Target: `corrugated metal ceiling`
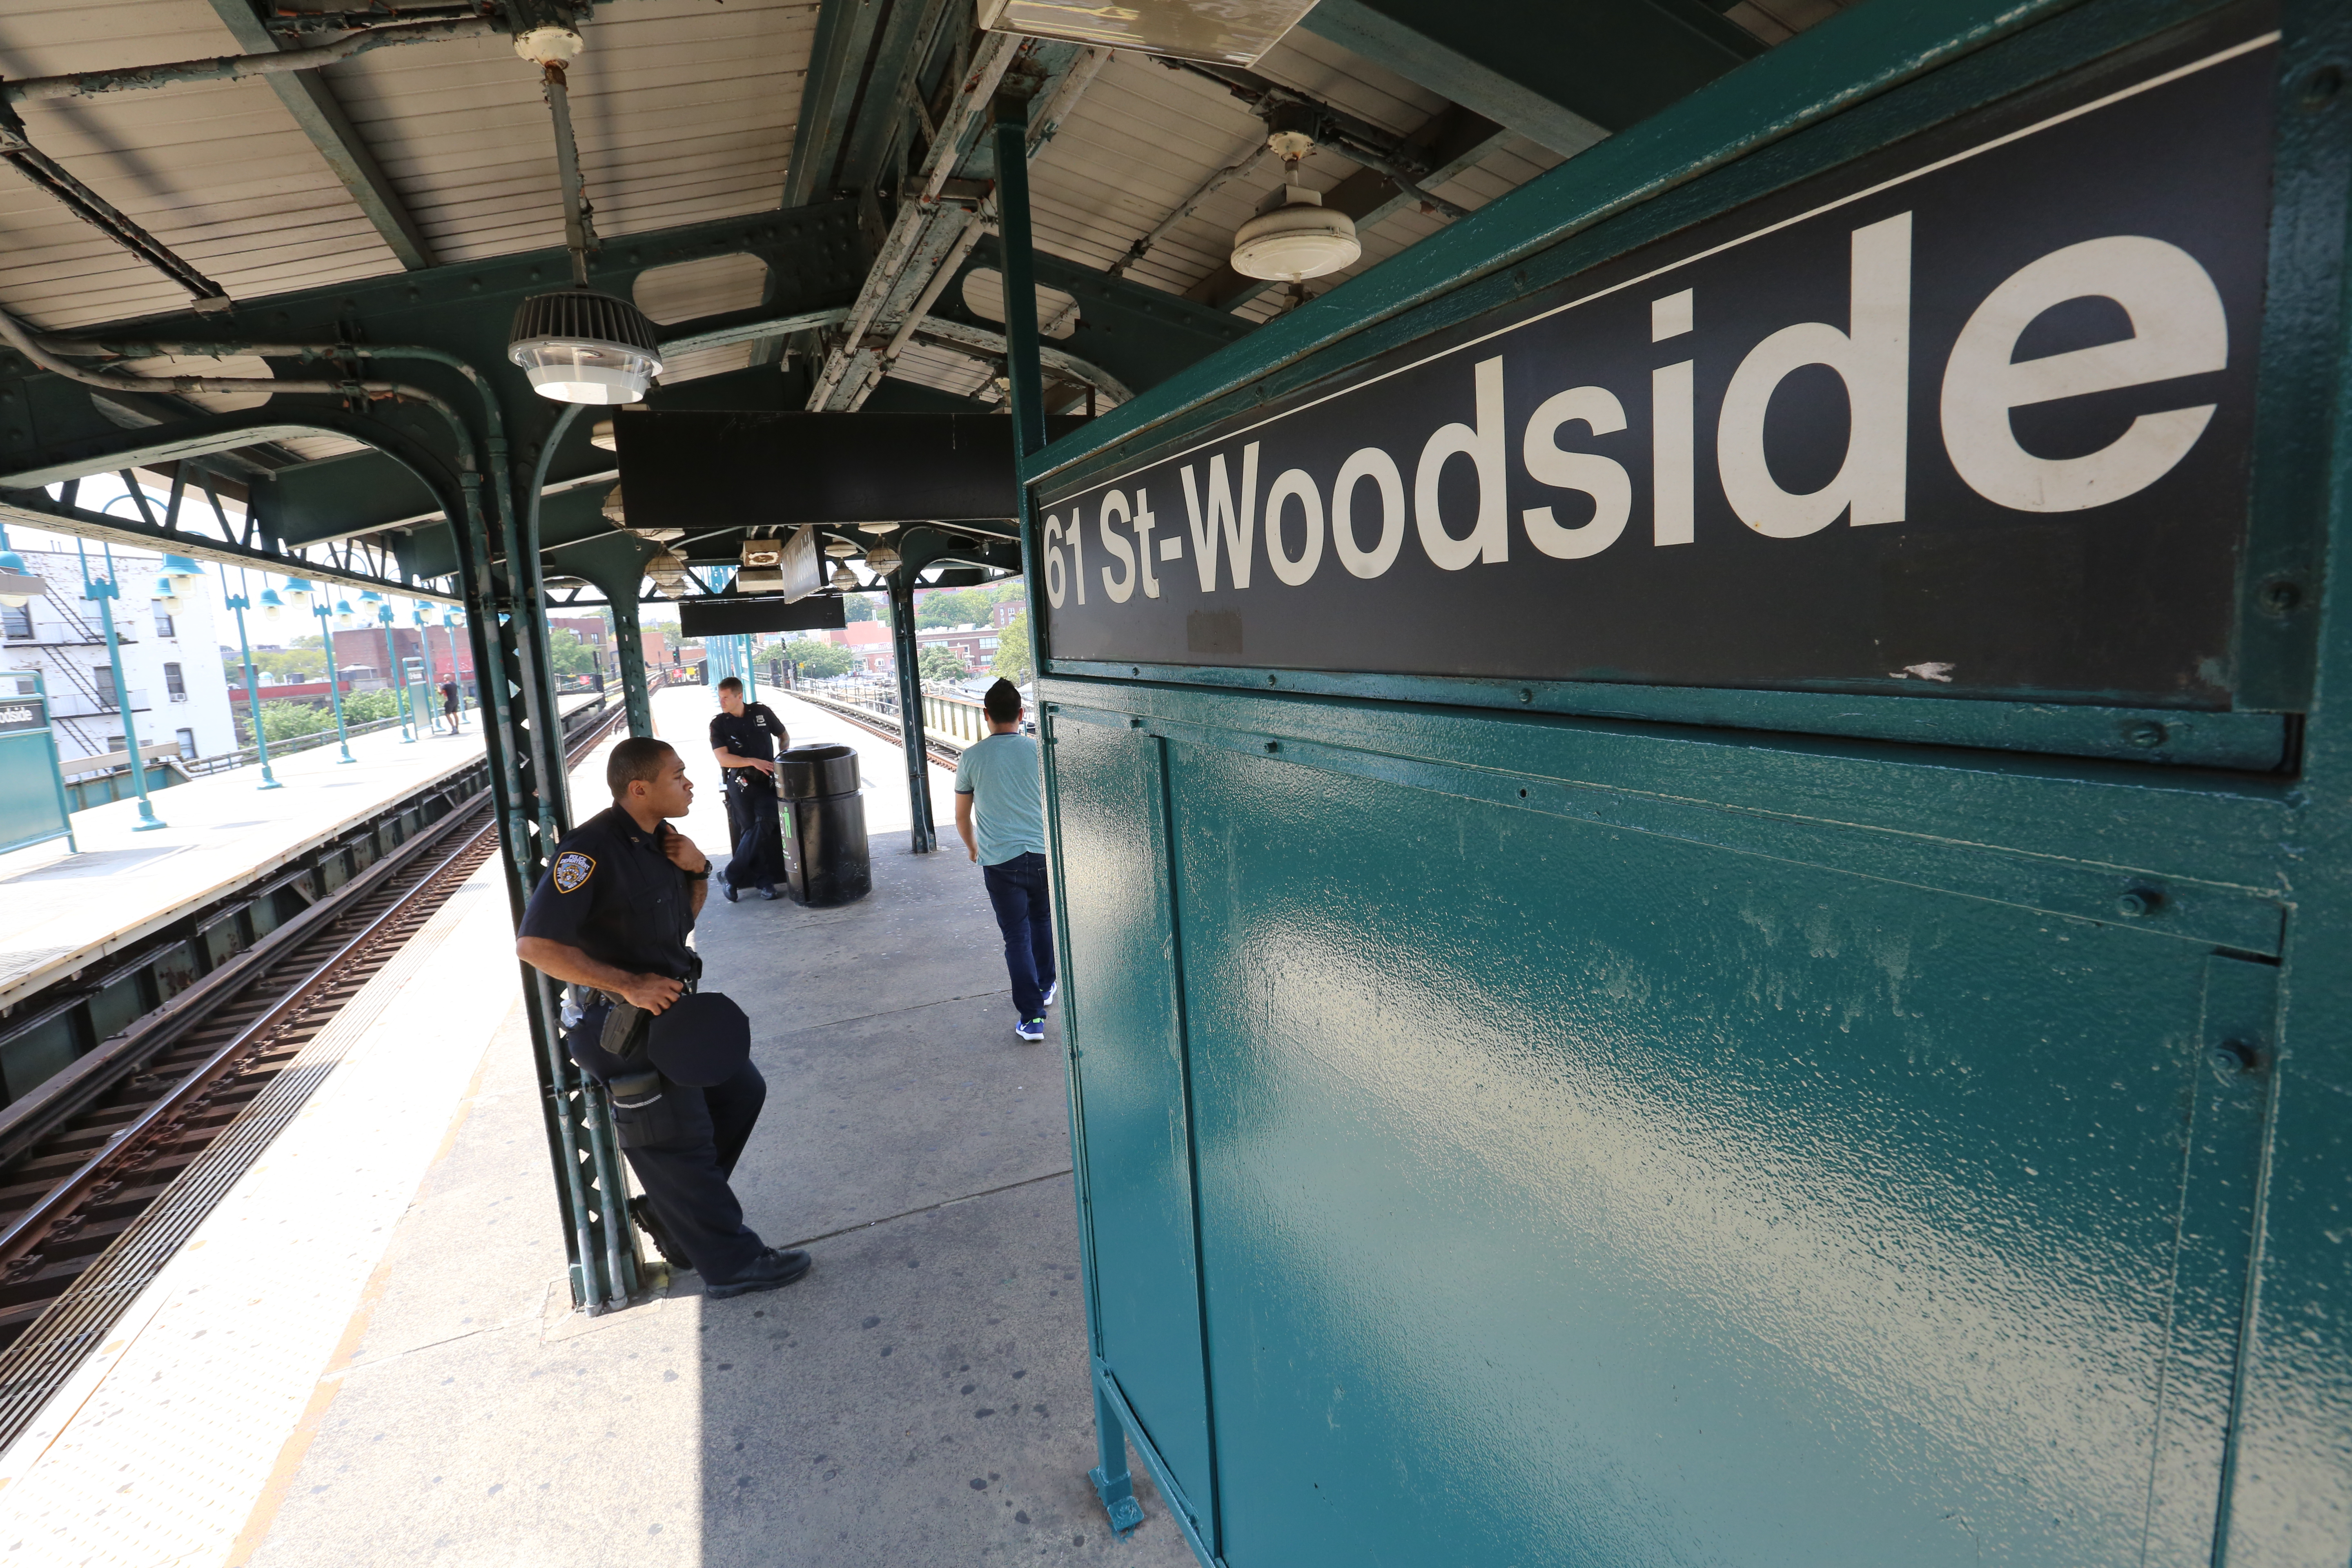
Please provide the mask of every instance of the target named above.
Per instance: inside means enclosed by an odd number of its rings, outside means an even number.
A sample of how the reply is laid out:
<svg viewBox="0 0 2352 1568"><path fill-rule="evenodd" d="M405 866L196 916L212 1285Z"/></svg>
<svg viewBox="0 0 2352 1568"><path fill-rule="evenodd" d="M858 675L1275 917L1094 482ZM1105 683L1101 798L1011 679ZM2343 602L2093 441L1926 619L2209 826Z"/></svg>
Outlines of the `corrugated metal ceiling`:
<svg viewBox="0 0 2352 1568"><path fill-rule="evenodd" d="M773 208L785 181L820 6L813 0L619 0L595 12L585 54L571 71L572 100L597 229L608 237ZM398 271L397 260L267 82L245 80L24 106L30 139L237 297L249 298ZM328 68L325 78L442 261L465 261L562 243L552 138L534 69L495 37L379 50ZM1035 166L1033 182L1038 242L1060 256L1107 269L1213 174L1261 144L1265 125L1220 84L1129 54L1108 62ZM0 303L47 329L72 327L183 308L184 293L21 180L0 174ZM0 18L0 74L18 78L238 52L208 0L86 0L13 8ZM1402 136L1449 108L1442 98L1302 30L1265 57L1258 73ZM1208 198L1129 272L1133 280L1179 294L1218 271L1234 231L1281 181L1271 159ZM1433 193L1468 209L1497 198L1560 161L1555 153L1513 136ZM1309 286L1318 293L1433 233L1446 221L1409 206L1364 229L1358 266ZM663 284L655 314L674 321L756 303L742 277ZM942 349L916 345L897 364L900 378L965 394L986 386L991 368ZM1821 19L1840 0L1741 0L1732 16L1769 42ZM748 363L748 344L681 355L664 380L713 374ZM1356 170L1328 149L1307 160L1301 177L1326 191ZM1286 307L1287 295L1272 289L1239 309L1257 320Z"/></svg>

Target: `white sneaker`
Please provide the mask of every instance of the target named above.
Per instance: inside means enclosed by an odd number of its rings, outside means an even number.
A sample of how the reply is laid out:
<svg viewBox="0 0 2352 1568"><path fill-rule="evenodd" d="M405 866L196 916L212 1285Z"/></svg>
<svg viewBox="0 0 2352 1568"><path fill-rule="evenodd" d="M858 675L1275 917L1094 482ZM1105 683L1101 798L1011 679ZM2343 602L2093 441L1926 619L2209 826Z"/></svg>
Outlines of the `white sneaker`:
<svg viewBox="0 0 2352 1568"><path fill-rule="evenodd" d="M1045 1035L1045 1019L1040 1018L1017 1022L1015 1031L1018 1037L1028 1042L1041 1042Z"/></svg>
<svg viewBox="0 0 2352 1568"><path fill-rule="evenodd" d="M1042 999L1041 1006L1050 1006L1055 1003L1058 994L1058 979L1046 988Z"/></svg>

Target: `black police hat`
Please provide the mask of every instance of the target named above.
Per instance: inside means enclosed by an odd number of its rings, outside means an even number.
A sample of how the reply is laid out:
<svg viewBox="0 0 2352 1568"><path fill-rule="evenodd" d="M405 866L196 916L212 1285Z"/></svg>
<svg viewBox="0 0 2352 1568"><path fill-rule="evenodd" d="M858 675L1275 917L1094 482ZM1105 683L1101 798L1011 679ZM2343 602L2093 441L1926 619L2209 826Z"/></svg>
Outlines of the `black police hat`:
<svg viewBox="0 0 2352 1568"><path fill-rule="evenodd" d="M749 1061L750 1023L742 1009L721 993L699 992L682 994L652 1020L646 1047L655 1067L674 1082L688 1087L706 1088L723 1082Z"/></svg>

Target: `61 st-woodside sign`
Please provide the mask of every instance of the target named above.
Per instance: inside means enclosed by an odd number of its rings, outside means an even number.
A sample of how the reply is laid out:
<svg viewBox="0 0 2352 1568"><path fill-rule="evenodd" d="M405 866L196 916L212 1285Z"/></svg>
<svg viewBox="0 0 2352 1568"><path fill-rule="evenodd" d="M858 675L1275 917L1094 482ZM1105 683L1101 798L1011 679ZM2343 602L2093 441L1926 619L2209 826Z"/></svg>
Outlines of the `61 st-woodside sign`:
<svg viewBox="0 0 2352 1568"><path fill-rule="evenodd" d="M1691 684L2004 693L2205 708L2228 707L2266 249L2274 37L2240 25L1979 110L1344 374L1136 467L1040 498L1053 658Z"/></svg>

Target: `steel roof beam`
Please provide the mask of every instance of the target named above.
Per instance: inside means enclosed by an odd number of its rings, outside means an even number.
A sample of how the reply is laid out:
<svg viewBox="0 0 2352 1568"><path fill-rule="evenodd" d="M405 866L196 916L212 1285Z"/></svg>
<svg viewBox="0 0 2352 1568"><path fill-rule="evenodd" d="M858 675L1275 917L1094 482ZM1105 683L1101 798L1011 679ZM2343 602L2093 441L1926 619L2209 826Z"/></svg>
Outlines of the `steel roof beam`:
<svg viewBox="0 0 2352 1568"><path fill-rule="evenodd" d="M322 76L315 68L271 74L265 79L403 267L414 272L436 265L432 245ZM263 23L247 0L210 0L213 8L240 47L256 54L279 50L282 40Z"/></svg>
<svg viewBox="0 0 2352 1568"><path fill-rule="evenodd" d="M1764 45L1699 0L1583 0L1565 6L1555 0L1493 0L1470 7L1451 0L1322 0L1299 26L1564 155L1573 156L1608 135L1647 117L1765 50Z"/></svg>
<svg viewBox="0 0 2352 1568"><path fill-rule="evenodd" d="M875 68L875 40L893 9L914 9L901 0L824 0L815 30L781 206L791 208L840 194L837 174L853 120Z"/></svg>

